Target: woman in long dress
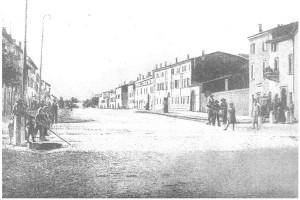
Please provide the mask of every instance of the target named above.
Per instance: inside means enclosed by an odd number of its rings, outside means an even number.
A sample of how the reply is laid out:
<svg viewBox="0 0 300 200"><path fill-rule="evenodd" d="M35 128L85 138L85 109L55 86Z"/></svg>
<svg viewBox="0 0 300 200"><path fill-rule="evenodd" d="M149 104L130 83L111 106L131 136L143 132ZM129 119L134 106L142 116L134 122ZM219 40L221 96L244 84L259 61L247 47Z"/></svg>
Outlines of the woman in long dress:
<svg viewBox="0 0 300 200"><path fill-rule="evenodd" d="M256 101L258 100L254 100L252 108L252 117L253 129L255 129L255 123L258 131L259 128L258 125L258 118L260 115L260 106L258 102Z"/></svg>
<svg viewBox="0 0 300 200"><path fill-rule="evenodd" d="M229 108L227 112L228 113L227 122L228 122L226 128L223 130L227 130L227 129L231 123L233 126L233 130L234 132L234 127L236 122L235 109L233 103L230 103L229 106Z"/></svg>

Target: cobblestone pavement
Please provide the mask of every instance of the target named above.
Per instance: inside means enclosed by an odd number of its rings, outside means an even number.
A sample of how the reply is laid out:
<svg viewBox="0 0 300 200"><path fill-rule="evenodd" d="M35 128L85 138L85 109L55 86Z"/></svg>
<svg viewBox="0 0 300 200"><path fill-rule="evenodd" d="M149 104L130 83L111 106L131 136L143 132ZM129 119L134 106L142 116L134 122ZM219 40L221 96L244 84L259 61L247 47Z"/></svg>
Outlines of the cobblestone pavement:
<svg viewBox="0 0 300 200"><path fill-rule="evenodd" d="M64 142L64 148L46 152L36 152L7 145L7 135L5 127L2 131L2 156L3 197L99 197L235 197L298 197L298 125L288 125L265 126L259 131L251 129L250 124L240 124L236 127L236 131L223 131L223 127L212 127L196 121L183 120L164 116L141 113L136 113L130 110L74 109L72 113L68 112L62 112L62 123L55 125L53 130L73 145L67 146ZM52 134L48 139L58 142L62 142Z"/></svg>

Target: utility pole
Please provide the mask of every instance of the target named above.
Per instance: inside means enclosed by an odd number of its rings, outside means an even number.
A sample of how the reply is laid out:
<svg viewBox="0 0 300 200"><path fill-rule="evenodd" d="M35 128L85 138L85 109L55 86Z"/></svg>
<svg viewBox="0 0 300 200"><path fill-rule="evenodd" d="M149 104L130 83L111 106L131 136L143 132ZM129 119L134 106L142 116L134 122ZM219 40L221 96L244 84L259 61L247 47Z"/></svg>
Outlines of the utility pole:
<svg viewBox="0 0 300 200"><path fill-rule="evenodd" d="M24 55L23 76L23 80L22 97L25 102L25 98L26 94L25 96L26 87L27 71L26 63L27 59L27 8L28 0L26 0L25 17L25 30L24 47Z"/></svg>
<svg viewBox="0 0 300 200"><path fill-rule="evenodd" d="M43 20L42 30L41 45L41 51L40 66L40 76L39 91L39 104L41 104L41 94L42 78L42 61L43 49L43 45L44 29L44 23L45 17L49 16L51 20L51 16L49 14L45 14L47 15L44 15Z"/></svg>

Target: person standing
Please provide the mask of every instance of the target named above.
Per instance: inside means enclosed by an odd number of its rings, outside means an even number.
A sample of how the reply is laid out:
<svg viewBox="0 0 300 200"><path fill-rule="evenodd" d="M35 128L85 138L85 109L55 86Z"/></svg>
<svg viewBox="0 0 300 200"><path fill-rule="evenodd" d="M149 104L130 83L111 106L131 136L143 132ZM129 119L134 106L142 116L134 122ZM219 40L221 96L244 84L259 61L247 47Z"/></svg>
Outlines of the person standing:
<svg viewBox="0 0 300 200"><path fill-rule="evenodd" d="M217 119L218 125L219 127L220 125L219 116L219 112L221 108L219 104L219 101L217 100L215 100L213 108L213 126L215 126L215 123Z"/></svg>
<svg viewBox="0 0 300 200"><path fill-rule="evenodd" d="M227 103L225 98L222 98L221 101L221 106L220 104L221 110L221 116L223 123L224 126L227 122L227 109L228 109L227 107Z"/></svg>
<svg viewBox="0 0 300 200"><path fill-rule="evenodd" d="M38 131L39 131L40 136L39 140L40 138L40 141L45 141L44 129L45 123L44 124L45 118L45 117L42 110L42 108L41 106L38 110L38 114L36 116L36 125L34 133L36 136Z"/></svg>
<svg viewBox="0 0 300 200"><path fill-rule="evenodd" d="M57 124L58 118L58 106L55 100L54 101L51 108L52 111L53 121L54 124Z"/></svg>
<svg viewBox="0 0 300 200"><path fill-rule="evenodd" d="M254 100L252 108L252 117L253 129L255 129L255 123L257 127L257 131L259 129L258 124L258 118L260 114L260 106L258 102L256 101L258 100Z"/></svg>
<svg viewBox="0 0 300 200"><path fill-rule="evenodd" d="M34 125L33 120L31 116L29 116L28 121L26 124L27 132L27 139L26 137L27 142L31 142L29 140L31 134L32 138L32 141L35 142L34 127Z"/></svg>
<svg viewBox="0 0 300 200"><path fill-rule="evenodd" d="M223 130L227 130L227 129L231 123L233 126L233 132L234 130L235 125L236 121L235 110L233 103L231 103L229 104L228 115L228 122L226 128Z"/></svg>
<svg viewBox="0 0 300 200"><path fill-rule="evenodd" d="M207 125L211 125L213 116L213 112L214 100L213 95L210 95L210 98L207 105L205 106L207 107L208 121Z"/></svg>
<svg viewBox="0 0 300 200"><path fill-rule="evenodd" d="M285 116L285 112L283 111L285 111L283 102L279 99L278 104L278 109L277 107L278 112L278 116L276 122L285 123L286 119Z"/></svg>

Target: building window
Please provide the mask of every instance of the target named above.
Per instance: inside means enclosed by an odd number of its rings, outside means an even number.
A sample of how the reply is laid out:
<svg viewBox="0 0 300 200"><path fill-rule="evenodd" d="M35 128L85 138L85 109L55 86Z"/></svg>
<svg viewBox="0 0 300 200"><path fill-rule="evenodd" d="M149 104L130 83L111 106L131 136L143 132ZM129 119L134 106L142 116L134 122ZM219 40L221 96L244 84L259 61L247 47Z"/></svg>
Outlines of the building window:
<svg viewBox="0 0 300 200"><path fill-rule="evenodd" d="M183 97L183 104L185 104L185 97Z"/></svg>
<svg viewBox="0 0 300 200"><path fill-rule="evenodd" d="M265 52L266 50L266 42L264 40L262 43L262 51Z"/></svg>
<svg viewBox="0 0 300 200"><path fill-rule="evenodd" d="M288 58L288 62L289 70L288 68L289 74L290 75L294 74L293 73L293 54L290 54Z"/></svg>
<svg viewBox="0 0 300 200"><path fill-rule="evenodd" d="M171 74L174 74L174 69L171 69Z"/></svg>
<svg viewBox="0 0 300 200"><path fill-rule="evenodd" d="M157 83L157 91L159 91L159 83Z"/></svg>
<svg viewBox="0 0 300 200"><path fill-rule="evenodd" d="M190 78L187 78L187 87L191 86L190 85Z"/></svg>
<svg viewBox="0 0 300 200"><path fill-rule="evenodd" d="M255 43L254 43L252 44L251 44L250 48L250 52L251 54L255 54Z"/></svg>
<svg viewBox="0 0 300 200"><path fill-rule="evenodd" d="M253 73L253 65L251 65L251 70L250 68L251 72L250 70L251 80L254 80Z"/></svg>
<svg viewBox="0 0 300 200"><path fill-rule="evenodd" d="M175 80L175 88L179 88L179 80Z"/></svg>
<svg viewBox="0 0 300 200"><path fill-rule="evenodd" d="M273 52L277 52L278 50L278 43L272 43L271 46L271 51Z"/></svg>
<svg viewBox="0 0 300 200"><path fill-rule="evenodd" d="M276 59L275 57L274 64L274 71L279 71L279 61L278 56Z"/></svg>
<svg viewBox="0 0 300 200"><path fill-rule="evenodd" d="M156 73L156 78L159 78L159 73Z"/></svg>
<svg viewBox="0 0 300 200"><path fill-rule="evenodd" d="M161 97L160 99L160 105L161 103Z"/></svg>
<svg viewBox="0 0 300 200"><path fill-rule="evenodd" d="M180 73L180 67L178 67L177 70L177 74Z"/></svg>
<svg viewBox="0 0 300 200"><path fill-rule="evenodd" d="M162 83L162 90L164 90L164 83Z"/></svg>

